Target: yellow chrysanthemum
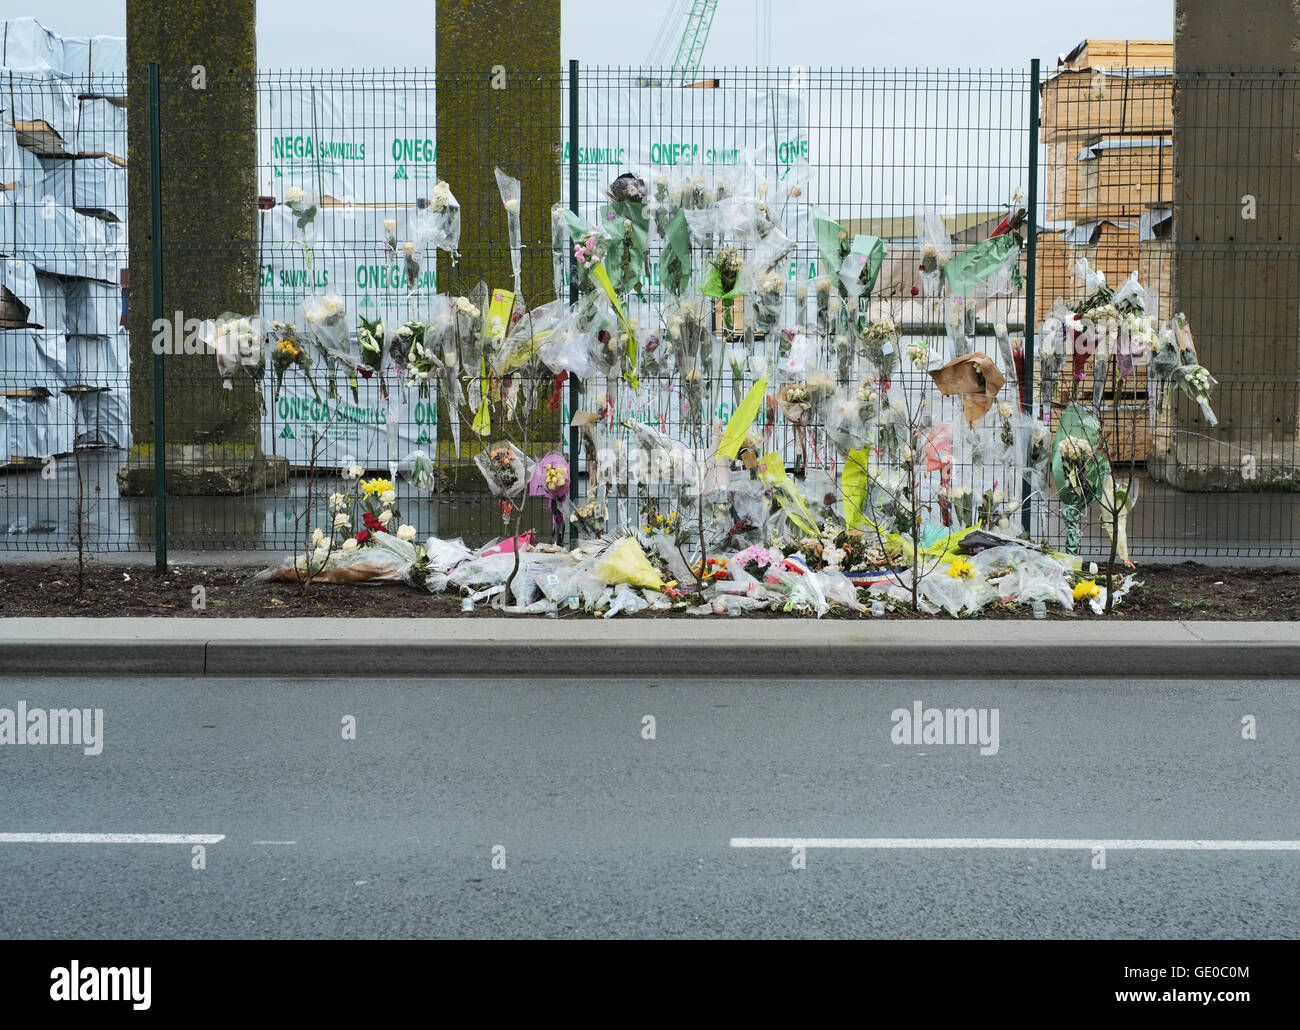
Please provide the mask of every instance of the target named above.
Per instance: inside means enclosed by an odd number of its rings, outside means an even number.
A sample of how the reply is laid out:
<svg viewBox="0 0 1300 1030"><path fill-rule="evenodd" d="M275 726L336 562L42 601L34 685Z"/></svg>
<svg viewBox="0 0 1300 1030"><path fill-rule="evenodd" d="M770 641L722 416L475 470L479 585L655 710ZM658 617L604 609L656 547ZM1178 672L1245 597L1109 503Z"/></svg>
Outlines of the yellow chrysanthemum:
<svg viewBox="0 0 1300 1030"><path fill-rule="evenodd" d="M380 495L386 492L394 489L392 482L387 479L374 478L374 479L361 481L361 487L365 496L373 496Z"/></svg>
<svg viewBox="0 0 1300 1030"><path fill-rule="evenodd" d="M277 349L279 352L287 355L291 358L296 358L299 354L299 350L291 340L284 339L277 342Z"/></svg>
<svg viewBox="0 0 1300 1030"><path fill-rule="evenodd" d="M1078 583L1074 588L1073 593L1073 597L1076 601L1088 599L1100 595L1101 590L1093 580L1086 580Z"/></svg>
<svg viewBox="0 0 1300 1030"><path fill-rule="evenodd" d="M948 570L948 575L954 579L969 578L975 575L975 568L971 562L963 558L957 558L951 564Z"/></svg>

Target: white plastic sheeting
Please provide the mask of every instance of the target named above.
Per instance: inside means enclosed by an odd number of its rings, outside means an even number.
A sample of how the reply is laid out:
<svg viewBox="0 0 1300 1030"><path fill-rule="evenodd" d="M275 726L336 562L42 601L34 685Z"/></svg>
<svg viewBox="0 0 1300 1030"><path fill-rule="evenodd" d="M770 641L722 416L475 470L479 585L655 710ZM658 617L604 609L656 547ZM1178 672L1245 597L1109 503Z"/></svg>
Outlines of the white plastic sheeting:
<svg viewBox="0 0 1300 1030"><path fill-rule="evenodd" d="M126 108L102 98L124 95L125 39L104 37L70 39L57 36L29 17L0 22L0 187L0 281L30 308L29 321L40 328L0 329L0 383L11 393L42 387L52 396L5 399L0 463L12 456L42 457L71 451L75 441L129 447L129 360L125 334L120 328L120 271L126 264L127 175L121 163L104 158L74 158L75 153L126 154ZM109 387L106 391L68 395L63 390L75 386Z"/></svg>

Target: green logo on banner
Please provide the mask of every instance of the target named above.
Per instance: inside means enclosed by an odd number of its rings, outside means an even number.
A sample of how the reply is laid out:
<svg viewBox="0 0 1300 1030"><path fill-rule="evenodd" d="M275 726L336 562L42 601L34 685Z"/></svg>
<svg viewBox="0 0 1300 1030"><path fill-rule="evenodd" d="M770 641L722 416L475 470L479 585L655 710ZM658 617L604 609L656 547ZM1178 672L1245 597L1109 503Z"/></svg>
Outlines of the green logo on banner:
<svg viewBox="0 0 1300 1030"><path fill-rule="evenodd" d="M421 431L420 435L416 443L431 443L432 441L428 433L427 429Z"/></svg>
<svg viewBox="0 0 1300 1030"><path fill-rule="evenodd" d="M290 426L286 424L278 436L281 439L297 439Z"/></svg>
<svg viewBox="0 0 1300 1030"><path fill-rule="evenodd" d="M404 165L398 165L393 175L393 180L404 180L409 179Z"/></svg>

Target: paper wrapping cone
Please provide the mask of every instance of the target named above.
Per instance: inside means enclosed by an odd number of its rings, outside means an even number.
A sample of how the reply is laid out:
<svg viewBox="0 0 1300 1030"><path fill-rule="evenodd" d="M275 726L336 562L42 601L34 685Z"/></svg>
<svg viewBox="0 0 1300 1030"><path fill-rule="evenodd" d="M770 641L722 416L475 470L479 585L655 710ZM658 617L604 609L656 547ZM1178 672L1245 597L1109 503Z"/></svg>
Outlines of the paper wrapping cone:
<svg viewBox="0 0 1300 1030"><path fill-rule="evenodd" d="M980 351L958 357L937 370L930 371L930 376L941 393L946 396L957 395L962 396L965 416L969 426L973 427L993 405L997 393L1005 383L1005 377L998 369L992 358Z"/></svg>

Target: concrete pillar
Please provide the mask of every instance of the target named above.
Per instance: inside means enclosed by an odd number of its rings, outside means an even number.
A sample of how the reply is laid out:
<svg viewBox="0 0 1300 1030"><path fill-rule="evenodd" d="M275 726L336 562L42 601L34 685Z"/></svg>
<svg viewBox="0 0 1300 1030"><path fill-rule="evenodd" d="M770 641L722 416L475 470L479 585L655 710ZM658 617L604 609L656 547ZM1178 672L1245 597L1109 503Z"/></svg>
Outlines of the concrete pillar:
<svg viewBox="0 0 1300 1030"><path fill-rule="evenodd" d="M152 443L154 436L151 195L148 68L151 61L160 64L162 125L164 301L167 317L212 318L228 310L251 315L258 306L256 199L257 195L255 0L191 0L184 4L160 4L152 0L127 0L128 113L130 249L130 330L133 434L138 446L121 478L124 492L152 494ZM213 354L165 356L169 493L237 493L263 484L258 407L248 376L238 376L234 393L223 390Z"/></svg>
<svg viewBox="0 0 1300 1030"><path fill-rule="evenodd" d="M561 107L560 0L438 0L436 11L436 96L437 175L449 183L462 209L461 256L456 268L442 252L438 259L438 291L464 294L481 279L491 288L512 288L506 217L493 172L495 166L521 181L522 293L529 307L554 299L551 258L550 209L561 197ZM530 428L531 446L559 443L558 416L547 411L543 400ZM466 424L462 436L462 458L478 453L479 445ZM449 431L440 431L442 457L451 457ZM463 488L478 475L471 467L468 482L449 469L449 477ZM494 433L506 431L494 424Z"/></svg>
<svg viewBox="0 0 1300 1030"><path fill-rule="evenodd" d="M1300 5L1283 0L1177 0L1175 25L1173 302L1168 312L1185 311L1203 364L1224 381L1213 401L1220 427L1208 429L1195 405L1180 398L1173 414L1175 434L1169 456L1152 464L1155 474L1187 489L1220 490L1295 485L1300 420L1300 213L1293 200L1300 191L1300 92L1296 73L1300 47Z"/></svg>

